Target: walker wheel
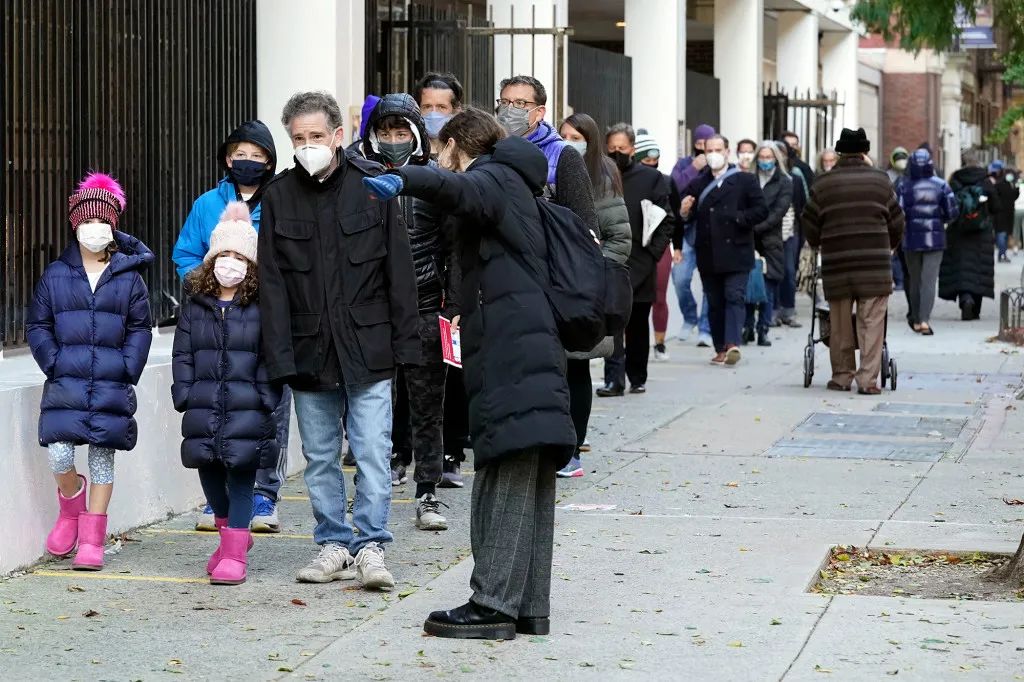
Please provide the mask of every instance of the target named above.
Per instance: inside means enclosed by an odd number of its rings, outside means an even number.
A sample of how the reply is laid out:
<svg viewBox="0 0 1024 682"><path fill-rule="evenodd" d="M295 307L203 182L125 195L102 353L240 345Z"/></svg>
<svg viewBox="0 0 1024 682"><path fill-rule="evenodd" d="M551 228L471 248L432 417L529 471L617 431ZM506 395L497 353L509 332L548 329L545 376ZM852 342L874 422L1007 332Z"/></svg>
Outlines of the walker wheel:
<svg viewBox="0 0 1024 682"><path fill-rule="evenodd" d="M889 373L890 387L892 391L896 391L897 387L897 375L898 375L896 362L894 359L890 359L889 364Z"/></svg>
<svg viewBox="0 0 1024 682"><path fill-rule="evenodd" d="M804 383L804 387L807 388L811 385L814 372L814 352L813 343L809 343L805 348L803 361Z"/></svg>

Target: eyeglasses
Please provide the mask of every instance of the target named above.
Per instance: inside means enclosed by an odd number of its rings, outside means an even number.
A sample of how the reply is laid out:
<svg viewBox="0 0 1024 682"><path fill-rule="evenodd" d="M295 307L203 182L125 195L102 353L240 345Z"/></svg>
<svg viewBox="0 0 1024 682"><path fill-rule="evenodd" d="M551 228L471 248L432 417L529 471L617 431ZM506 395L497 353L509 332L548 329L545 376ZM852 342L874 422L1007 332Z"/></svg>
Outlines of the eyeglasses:
<svg viewBox="0 0 1024 682"><path fill-rule="evenodd" d="M511 100L500 98L496 100L496 105L499 107L510 107L522 110L528 109L530 105L536 105L536 102L521 99Z"/></svg>

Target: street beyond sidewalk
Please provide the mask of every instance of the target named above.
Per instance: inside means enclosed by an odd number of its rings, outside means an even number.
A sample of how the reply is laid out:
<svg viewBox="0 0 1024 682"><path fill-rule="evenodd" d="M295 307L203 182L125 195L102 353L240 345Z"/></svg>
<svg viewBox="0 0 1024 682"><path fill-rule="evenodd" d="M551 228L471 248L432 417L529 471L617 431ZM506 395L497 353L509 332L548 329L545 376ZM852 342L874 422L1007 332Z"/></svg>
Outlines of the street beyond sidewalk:
<svg viewBox="0 0 1024 682"><path fill-rule="evenodd" d="M428 611L460 605L469 594L468 490L441 491L451 529L437 534L414 530L411 484L395 489L392 524L396 539L387 556L399 585L390 595L366 593L351 583L298 585L292 576L314 553L309 505L301 478L289 482L281 509L284 533L256 538L249 582L237 588L205 585L202 566L215 538L191 531L194 513L127 534L101 574L72 573L62 560L0 583L0 678L17 679L225 679L387 679L429 678L574 679L824 680L931 679L1024 680L1024 606L1016 603L808 594L831 545L1012 552L1024 530L1024 512L1001 499L1024 497L1021 439L1024 419L1015 407L1024 361L1015 348L987 341L997 330L997 305L986 300L981 322L961 323L955 305L938 304L933 338L915 336L904 323L903 295L895 294L890 315L889 346L899 365L899 390L874 397L826 392L828 352L819 346L814 385L802 388L801 356L808 328L777 330L773 349L748 348L735 370L710 366L708 350L670 341L671 362L652 365L647 395L595 401L585 478L559 482L551 635L498 643L424 638L421 624ZM1018 281L1019 263L999 266L998 278L1005 287Z"/></svg>

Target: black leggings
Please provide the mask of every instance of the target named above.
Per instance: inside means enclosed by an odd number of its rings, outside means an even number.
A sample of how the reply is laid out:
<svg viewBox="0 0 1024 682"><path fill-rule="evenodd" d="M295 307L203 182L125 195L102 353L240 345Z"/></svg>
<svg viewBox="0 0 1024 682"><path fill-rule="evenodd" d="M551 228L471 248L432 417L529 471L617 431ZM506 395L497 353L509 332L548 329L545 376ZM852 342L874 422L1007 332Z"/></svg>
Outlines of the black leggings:
<svg viewBox="0 0 1024 682"><path fill-rule="evenodd" d="M570 414L575 427L578 448L585 441L592 408L593 390L589 360L568 359L566 374L570 395Z"/></svg>
<svg viewBox="0 0 1024 682"><path fill-rule="evenodd" d="M228 518L228 527L233 528L248 528L252 519L253 497L257 470L226 469L221 462L204 465L198 469L201 484L207 499L217 518Z"/></svg>

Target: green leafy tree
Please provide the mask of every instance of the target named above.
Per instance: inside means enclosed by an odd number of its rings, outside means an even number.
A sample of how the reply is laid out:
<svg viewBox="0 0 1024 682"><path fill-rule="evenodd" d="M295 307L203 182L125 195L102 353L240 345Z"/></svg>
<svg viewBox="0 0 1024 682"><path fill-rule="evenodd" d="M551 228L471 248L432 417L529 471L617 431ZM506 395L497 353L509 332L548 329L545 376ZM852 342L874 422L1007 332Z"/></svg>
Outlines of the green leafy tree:
<svg viewBox="0 0 1024 682"><path fill-rule="evenodd" d="M966 17L972 24L976 17L977 0L858 0L852 11L853 18L863 23L870 31L881 34L886 40L898 39L901 47L916 52L926 47L941 51L952 47L960 31L957 25L957 18ZM992 0L995 27L1001 31L1006 44L1000 46L1000 58L1005 67L1003 78L1005 82L1024 86L1024 0ZM1011 562L991 572L988 577L1024 587L1024 536ZM1004 142L1016 121L1024 117L1024 105L1008 110L985 139L988 143L996 144Z"/></svg>
<svg viewBox="0 0 1024 682"><path fill-rule="evenodd" d="M916 52L926 47L941 51L951 48L960 32L956 19L965 17L972 23L976 17L977 0L858 0L852 11L853 18L860 21L871 31L880 34L888 40L898 39L901 48ZM992 0L995 26L1003 32L1007 44L1000 46L1000 58L1005 67L1004 82L1024 86L1024 0ZM1006 140L1015 122L1024 117L1024 105L1009 109L988 134L986 141L998 145Z"/></svg>

